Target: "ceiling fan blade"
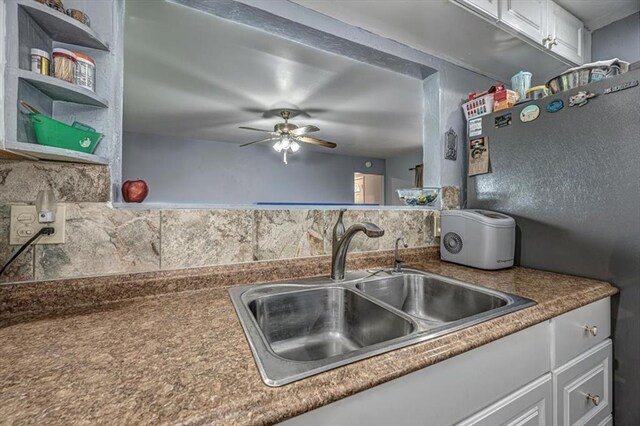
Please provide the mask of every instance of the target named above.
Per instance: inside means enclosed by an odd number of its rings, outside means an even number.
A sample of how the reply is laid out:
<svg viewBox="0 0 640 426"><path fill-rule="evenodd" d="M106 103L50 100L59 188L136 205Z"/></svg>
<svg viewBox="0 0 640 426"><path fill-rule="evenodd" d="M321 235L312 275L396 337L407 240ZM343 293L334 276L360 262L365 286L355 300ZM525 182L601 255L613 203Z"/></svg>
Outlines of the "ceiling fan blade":
<svg viewBox="0 0 640 426"><path fill-rule="evenodd" d="M294 136L301 136L308 133L315 132L321 130L317 127L312 125L308 125L306 126L300 127L296 129L288 132Z"/></svg>
<svg viewBox="0 0 640 426"><path fill-rule="evenodd" d="M255 131L265 132L269 133L273 133L273 131L272 130L268 130L255 128L249 127L241 126L238 128L243 129Z"/></svg>
<svg viewBox="0 0 640 426"><path fill-rule="evenodd" d="M329 148L336 148L337 144L335 143L319 139L310 137L306 137L302 136L303 137L297 137L296 140L306 143L318 145Z"/></svg>
<svg viewBox="0 0 640 426"><path fill-rule="evenodd" d="M251 142L239 145L241 146L239 147L243 147L255 144L276 140L280 139L281 138L272 137L270 138L268 138Z"/></svg>

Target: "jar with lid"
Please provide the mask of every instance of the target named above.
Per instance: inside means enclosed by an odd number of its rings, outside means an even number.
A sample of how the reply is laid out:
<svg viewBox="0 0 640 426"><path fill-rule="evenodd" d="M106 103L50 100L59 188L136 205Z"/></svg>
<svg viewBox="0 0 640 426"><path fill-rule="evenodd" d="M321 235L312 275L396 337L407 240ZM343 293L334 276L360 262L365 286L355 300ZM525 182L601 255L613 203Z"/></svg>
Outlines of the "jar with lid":
<svg viewBox="0 0 640 426"><path fill-rule="evenodd" d="M50 67L50 56L48 52L35 48L30 49L31 61L31 71L40 74L45 75L49 75Z"/></svg>
<svg viewBox="0 0 640 426"><path fill-rule="evenodd" d="M74 82L76 60L76 55L72 52L68 50L60 48L53 49L54 73L54 77L58 78L71 83Z"/></svg>
<svg viewBox="0 0 640 426"><path fill-rule="evenodd" d="M95 92L95 63L93 59L87 55L78 52L74 52L76 59L74 81L76 85Z"/></svg>

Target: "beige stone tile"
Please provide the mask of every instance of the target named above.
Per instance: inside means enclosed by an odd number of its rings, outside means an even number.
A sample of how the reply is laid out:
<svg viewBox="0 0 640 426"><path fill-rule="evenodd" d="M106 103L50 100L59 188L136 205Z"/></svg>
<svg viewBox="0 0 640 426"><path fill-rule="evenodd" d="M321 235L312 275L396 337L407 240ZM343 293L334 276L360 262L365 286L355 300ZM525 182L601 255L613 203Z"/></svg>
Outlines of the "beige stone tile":
<svg viewBox="0 0 640 426"><path fill-rule="evenodd" d="M0 283L12 282L27 281L33 279L33 273L34 251L32 247L25 250L0 277ZM21 246L9 246L10 217L10 204L0 204L0 269L9 259Z"/></svg>
<svg viewBox="0 0 640 426"><path fill-rule="evenodd" d="M173 269L235 263L252 261L253 255L253 212L249 210L235 210L175 209L162 211L161 230L161 260L162 269Z"/></svg>
<svg viewBox="0 0 640 426"><path fill-rule="evenodd" d="M37 280L70 277L88 276L104 274L137 272L158 270L160 265L160 210L126 209L114 209L103 203L82 203L80 204L67 204L66 243L61 245L49 245L37 246L36 252L35 273Z"/></svg>
<svg viewBox="0 0 640 426"><path fill-rule="evenodd" d="M460 188L453 186L443 186L441 189L441 196L442 198L441 202L442 210L446 210L459 209L460 207L461 199Z"/></svg>
<svg viewBox="0 0 640 426"><path fill-rule="evenodd" d="M320 255L324 254L324 238L323 234L324 224L324 218L323 211L317 210L294 209L290 210L254 210L254 259L259 260L291 258Z"/></svg>
<svg viewBox="0 0 640 426"><path fill-rule="evenodd" d="M385 230L385 234L382 238L380 244L382 249L388 250L393 249L396 239L402 237L409 247L421 247L425 245L425 210L419 209L413 210L384 210L380 212L380 221L381 225Z"/></svg>
<svg viewBox="0 0 640 426"><path fill-rule="evenodd" d="M370 222L380 226L379 210L348 210L344 213L343 222L346 229L354 223L365 222ZM352 240L349 247L349 252L359 252L376 251L380 249L380 238L370 238L362 233L358 233ZM337 220L339 212L338 210L326 210L325 215L324 237L325 239L325 254L331 254L332 238L333 228Z"/></svg>
<svg viewBox="0 0 640 426"><path fill-rule="evenodd" d="M24 202L31 203L35 202L38 190L52 188L57 200L61 202L106 202L110 200L110 175L108 166L71 163L61 163L18 161L0 161L0 202Z"/></svg>

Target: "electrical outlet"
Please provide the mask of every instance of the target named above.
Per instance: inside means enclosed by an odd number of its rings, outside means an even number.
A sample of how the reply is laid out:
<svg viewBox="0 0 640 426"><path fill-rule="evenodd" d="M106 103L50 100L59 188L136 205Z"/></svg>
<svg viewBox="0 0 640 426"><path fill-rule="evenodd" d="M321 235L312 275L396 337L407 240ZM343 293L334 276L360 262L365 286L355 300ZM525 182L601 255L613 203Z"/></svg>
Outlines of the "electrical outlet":
<svg viewBox="0 0 640 426"><path fill-rule="evenodd" d="M433 226L433 234L434 238L440 237L441 233L440 222L440 215L436 215L435 217L434 215Z"/></svg>
<svg viewBox="0 0 640 426"><path fill-rule="evenodd" d="M33 205L11 205L11 211L10 234L10 245L21 245L25 243L37 233L41 228L48 227L53 227L55 231L52 235L43 235L32 244L60 244L65 243L65 230L66 208L63 204L56 207L56 220L52 223L38 223L36 207Z"/></svg>

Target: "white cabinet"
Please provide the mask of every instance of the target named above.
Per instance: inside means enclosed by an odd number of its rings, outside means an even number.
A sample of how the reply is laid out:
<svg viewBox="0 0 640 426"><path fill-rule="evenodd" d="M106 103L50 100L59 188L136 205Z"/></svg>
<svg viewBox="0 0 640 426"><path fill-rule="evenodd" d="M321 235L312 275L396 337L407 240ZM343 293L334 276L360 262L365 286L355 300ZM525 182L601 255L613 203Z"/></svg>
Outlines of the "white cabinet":
<svg viewBox="0 0 640 426"><path fill-rule="evenodd" d="M585 31L583 23L574 16L553 2L549 0L548 15L548 35L550 39L548 46L555 53L575 63L580 64L584 63L585 57L584 49Z"/></svg>
<svg viewBox="0 0 640 426"><path fill-rule="evenodd" d="M553 424L552 410L553 392L551 374L547 374L536 380L477 414L460 422L457 426L493 426L497 425L518 426L541 426Z"/></svg>
<svg viewBox="0 0 640 426"><path fill-rule="evenodd" d="M531 44L547 50L556 56L564 59L574 64L581 65L590 60L590 40L591 36L580 20L551 0L451 0L472 11L486 20L506 30Z"/></svg>
<svg viewBox="0 0 640 426"><path fill-rule="evenodd" d="M519 33L526 36L539 44L544 44L543 40L547 35L547 0L500 0L500 21L504 24L515 30Z"/></svg>
<svg viewBox="0 0 640 426"><path fill-rule="evenodd" d="M495 426L499 425L520 426L569 425L612 426L612 344L609 338L610 327L609 320L610 299L606 298L431 366L340 400L285 421L283 425L397 425L424 425ZM597 326L596 337L583 327ZM584 335L586 330L592 338Z"/></svg>
<svg viewBox="0 0 640 426"><path fill-rule="evenodd" d="M588 425L597 426L608 421L611 416L612 406L611 400L612 390L612 344L610 339L606 339L604 342L574 359L553 372L555 404L554 424L561 426L578 425Z"/></svg>
<svg viewBox="0 0 640 426"><path fill-rule="evenodd" d="M499 16L499 0L454 0L464 6L480 14L493 19L494 20L498 20Z"/></svg>

